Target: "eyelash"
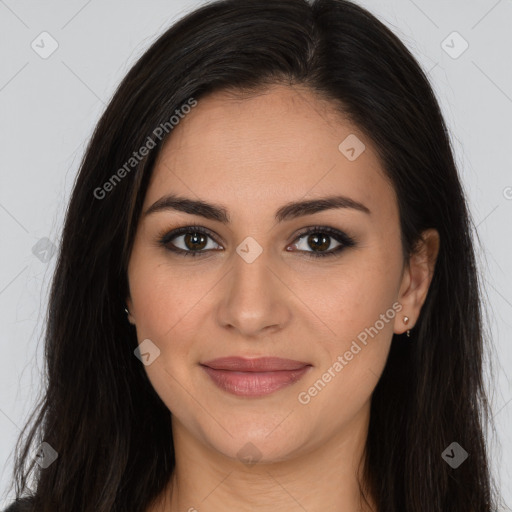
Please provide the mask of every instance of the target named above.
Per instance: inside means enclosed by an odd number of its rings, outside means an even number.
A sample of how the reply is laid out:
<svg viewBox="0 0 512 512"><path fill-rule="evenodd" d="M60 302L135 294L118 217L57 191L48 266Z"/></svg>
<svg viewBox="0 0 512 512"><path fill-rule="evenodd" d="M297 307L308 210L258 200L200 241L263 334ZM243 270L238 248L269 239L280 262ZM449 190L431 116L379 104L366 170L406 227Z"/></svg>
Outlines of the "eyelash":
<svg viewBox="0 0 512 512"><path fill-rule="evenodd" d="M310 258L320 258L340 255L339 254L345 249L356 245L355 240L350 237L345 233L329 227L315 226L306 229L297 235L294 243L304 237L311 234L327 234L330 238L334 238L338 242L342 244L338 247L327 252L303 251L298 251L306 253ZM208 251L203 250L193 251L188 251L175 247L169 246L170 241L182 234L197 233L201 233L213 239L215 243L219 245L208 230L199 226L185 226L187 227L178 228L169 232L164 232L159 235L158 243L167 250L179 255L195 257L200 256Z"/></svg>

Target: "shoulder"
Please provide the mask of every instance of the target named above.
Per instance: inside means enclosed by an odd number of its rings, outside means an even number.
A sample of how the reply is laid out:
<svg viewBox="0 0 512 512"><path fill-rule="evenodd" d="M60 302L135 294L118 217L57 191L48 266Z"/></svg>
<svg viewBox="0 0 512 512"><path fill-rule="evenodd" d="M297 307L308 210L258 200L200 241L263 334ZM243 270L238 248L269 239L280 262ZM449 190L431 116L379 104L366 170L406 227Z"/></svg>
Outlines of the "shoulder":
<svg viewBox="0 0 512 512"><path fill-rule="evenodd" d="M31 512L31 507L30 507L33 502L33 499L29 497L25 497L17 500L10 505L2 512Z"/></svg>

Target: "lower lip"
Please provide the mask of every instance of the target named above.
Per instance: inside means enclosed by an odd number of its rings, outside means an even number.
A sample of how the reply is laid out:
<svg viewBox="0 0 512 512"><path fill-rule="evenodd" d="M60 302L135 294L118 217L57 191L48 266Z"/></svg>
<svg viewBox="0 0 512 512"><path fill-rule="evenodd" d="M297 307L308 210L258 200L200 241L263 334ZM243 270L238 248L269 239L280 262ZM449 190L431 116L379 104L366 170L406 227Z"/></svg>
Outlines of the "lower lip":
<svg viewBox="0 0 512 512"><path fill-rule="evenodd" d="M245 372L213 369L207 366L201 366L219 388L232 394L239 396L254 397L265 396L290 385L301 379L311 367L309 365L300 369L263 372Z"/></svg>

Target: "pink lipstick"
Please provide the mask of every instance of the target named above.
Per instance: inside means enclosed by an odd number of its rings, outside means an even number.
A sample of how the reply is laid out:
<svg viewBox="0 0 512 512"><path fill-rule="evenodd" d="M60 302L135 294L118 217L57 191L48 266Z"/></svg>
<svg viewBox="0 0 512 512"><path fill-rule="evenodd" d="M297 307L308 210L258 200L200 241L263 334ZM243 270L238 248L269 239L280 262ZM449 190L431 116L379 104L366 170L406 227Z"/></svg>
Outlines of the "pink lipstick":
<svg viewBox="0 0 512 512"><path fill-rule="evenodd" d="M308 363L287 359L268 357L249 359L234 356L215 359L202 363L201 366L219 388L223 390L238 396L254 397L265 396L290 385L302 378L311 367Z"/></svg>

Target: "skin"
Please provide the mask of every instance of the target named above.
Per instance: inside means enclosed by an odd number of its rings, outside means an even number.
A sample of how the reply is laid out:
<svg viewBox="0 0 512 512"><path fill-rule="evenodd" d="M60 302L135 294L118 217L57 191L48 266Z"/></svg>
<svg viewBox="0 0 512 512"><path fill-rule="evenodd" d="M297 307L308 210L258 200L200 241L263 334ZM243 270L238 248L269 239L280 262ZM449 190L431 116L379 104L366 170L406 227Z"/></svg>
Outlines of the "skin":
<svg viewBox="0 0 512 512"><path fill-rule="evenodd" d="M393 335L414 327L427 294L439 248L438 232L428 229L417 253L405 262L402 257L397 200L370 140L333 110L332 106L305 88L278 85L253 96L236 97L224 91L205 96L176 128L160 153L144 201L143 212L168 192L225 206L231 218L230 225L183 212L163 211L141 216L129 264L129 321L135 325L139 342L148 338L160 349L160 354L145 370L155 390L172 413L176 468L167 488L149 511L279 511L371 510L361 499L357 483L368 427L371 395L384 368ZM308 362L313 367L299 382L261 398L236 397L216 387L198 363L231 354L248 357L274 356ZM347 208L327 210L277 224L273 213L288 202L329 196L340 193L368 206L370 214ZM297 394L308 390L348 350L358 334L374 324L396 302L401 309L367 344L306 404L299 403ZM175 255L158 244L159 235L179 227L199 225L211 231L201 257ZM357 240L334 257L307 258L319 249L308 242L308 235L297 238L300 229L320 225L340 230ZM337 147L350 134L355 134L367 147L353 162L347 159ZM254 238L264 251L250 264L235 249L248 237ZM254 466L243 463L236 454L249 442L256 447L259 460ZM171 242L184 250L193 251L195 246L179 235ZM340 246L334 238L327 238L328 250Z"/></svg>

